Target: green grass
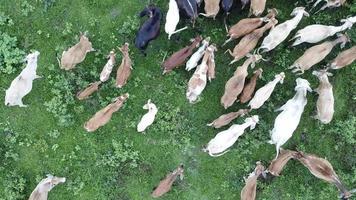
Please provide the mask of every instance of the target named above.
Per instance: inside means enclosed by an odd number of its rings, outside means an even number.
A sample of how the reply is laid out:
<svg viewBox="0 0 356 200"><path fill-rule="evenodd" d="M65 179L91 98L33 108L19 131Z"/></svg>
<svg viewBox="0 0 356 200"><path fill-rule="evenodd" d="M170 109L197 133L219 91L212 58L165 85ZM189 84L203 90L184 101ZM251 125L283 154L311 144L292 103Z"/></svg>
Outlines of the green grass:
<svg viewBox="0 0 356 200"><path fill-rule="evenodd" d="M272 52L265 55L271 61L258 63L256 68L263 67L264 79L258 82L258 88L273 78L275 74L285 70L286 76L285 83L277 86L270 100L261 108L251 113L260 115L261 123L252 131L247 131L231 149L229 153L219 158L212 158L200 150L218 131L204 125L227 111L219 103L225 84L241 61L232 66L227 66L231 59L224 51L234 46L236 41L218 50L216 57L217 69L217 79L207 85L199 103L190 106L185 97L186 85L191 75L182 68L162 77L160 64L166 51L169 55L189 43L189 39L200 33L204 36L211 36L213 43L222 44L226 35L222 22L224 17L220 15L216 20L199 18L196 28L176 34L169 42L162 28L160 37L149 45L146 58L133 45L135 31L124 35L118 33L129 16L133 18L149 1L103 0L58 0L45 11L43 1L27 0L35 9L25 17L21 7L23 0L1 2L0 10L14 21L14 26L0 26L0 30L18 39L18 46L27 53L31 50L40 50L38 73L45 78L35 80L32 92L24 98L24 104L30 104L28 108L0 106L0 194L4 194L7 186L16 180L8 175L14 173L26 181L24 190L19 192L21 199L27 199L39 180L49 173L67 178L67 183L56 187L49 195L49 199L67 200L72 199L149 199L152 189L166 173L182 163L186 166L185 179L176 183L171 191L161 199L239 199L241 190L244 185L243 177L248 175L253 169L256 161L260 160L266 165L275 157L275 147L267 143L277 113L272 112L294 95L295 76L287 69L309 45L301 45L295 48L288 48L291 43L285 42ZM328 158L339 175L350 189L356 184L355 149L355 144L346 144L343 131L355 138L355 126L338 132L335 125L348 121L355 112L356 64L352 65L335 72L330 80L334 87L335 105L334 119L329 125L323 125L311 118L315 114L317 97L315 93L308 94L308 102L299 127L284 148L301 150ZM123 89L113 88L113 72L111 80L103 84L103 88L86 101L75 101L67 113L73 114L73 125L60 126L57 119L43 105L53 98L51 81L56 74L68 78L72 76L77 77L78 84L72 78L73 96L87 83L98 80L100 72L106 61L105 57L111 49L130 41L130 54L134 64L131 78ZM257 199L275 200L316 199L336 199L338 191L335 187L315 178L299 163L291 161L280 177L258 182ZM56 59L63 50L76 43L78 34L86 30L97 52L88 54L84 62L71 72L60 70ZM116 113L108 124L94 133L86 133L83 127L84 122L113 98L126 92L130 92L130 98L122 109ZM139 151L138 167L131 168L124 161L120 167L98 165L103 156L113 151L112 140L126 144L132 142L132 147L126 151ZM348 6L342 8L326 10L301 21L299 29L309 24L320 23L335 25L341 19L352 14ZM144 135L136 133L136 125L145 111L141 108L149 98L160 108L155 122ZM282 22L288 19L296 1L267 0L267 8L275 7L281 12L277 19ZM20 67L11 75L1 74L0 83L0 99L4 99L5 91L20 71ZM232 12L228 19L231 24L247 16L248 10ZM314 89L319 83L309 70L302 77L310 81ZM320 68L337 55L341 48L337 47L316 69ZM5 128L18 135L13 143L7 142ZM356 27L347 31L353 41L347 48L356 43ZM165 12L168 6L165 0L153 1ZM236 102L228 111L233 111L245 106ZM18 159L7 158L4 152L18 154ZM56 138L48 134L55 130L61 134ZM183 21L178 27L182 27L189 21ZM244 119L236 119L234 123L241 123ZM307 136L305 140L301 139L302 132ZM351 6L356 1L349 1Z"/></svg>

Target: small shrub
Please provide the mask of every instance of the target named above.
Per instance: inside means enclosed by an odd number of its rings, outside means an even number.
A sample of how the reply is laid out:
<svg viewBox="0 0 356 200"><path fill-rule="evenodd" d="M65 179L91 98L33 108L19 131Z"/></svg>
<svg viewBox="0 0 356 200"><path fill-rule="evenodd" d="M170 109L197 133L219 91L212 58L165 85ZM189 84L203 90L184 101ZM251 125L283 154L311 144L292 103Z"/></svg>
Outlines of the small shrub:
<svg viewBox="0 0 356 200"><path fill-rule="evenodd" d="M83 181L81 181L80 177L77 177L73 180L69 180L67 184L67 187L66 187L68 191L72 192L75 196L81 193L79 192L84 188L85 184Z"/></svg>
<svg viewBox="0 0 356 200"><path fill-rule="evenodd" d="M0 73L8 74L12 74L16 71L15 67L22 63L25 56L25 52L17 47L17 39L18 38L9 36L7 33L2 33L0 30Z"/></svg>
<svg viewBox="0 0 356 200"><path fill-rule="evenodd" d="M0 196L0 200L18 200L23 199L25 198L24 193L25 186L26 184L26 180L21 176L20 176L18 172L12 171L14 172L9 173L3 181L4 193Z"/></svg>
<svg viewBox="0 0 356 200"><path fill-rule="evenodd" d="M27 17L30 13L34 11L35 7L33 6L29 3L27 1L23 1L21 5L21 12L23 16Z"/></svg>
<svg viewBox="0 0 356 200"><path fill-rule="evenodd" d="M12 26L14 23L10 17L6 15L2 12L0 12L0 26L6 25L7 26Z"/></svg>
<svg viewBox="0 0 356 200"><path fill-rule="evenodd" d="M73 25L69 22L66 22L65 25L65 27L63 31L62 32L63 36L66 36L71 34L72 32Z"/></svg>
<svg viewBox="0 0 356 200"><path fill-rule="evenodd" d="M128 35L132 33L137 30L137 29L139 26L139 19L136 17L128 16L124 23L120 28L119 30L118 28L118 33L121 35Z"/></svg>
<svg viewBox="0 0 356 200"><path fill-rule="evenodd" d="M347 120L341 121L337 121L334 126L333 126L329 129L327 129L327 133L328 132L332 135L336 134L337 135L338 135L340 145L347 144L351 145L355 145L356 143L356 117L354 116L349 116Z"/></svg>

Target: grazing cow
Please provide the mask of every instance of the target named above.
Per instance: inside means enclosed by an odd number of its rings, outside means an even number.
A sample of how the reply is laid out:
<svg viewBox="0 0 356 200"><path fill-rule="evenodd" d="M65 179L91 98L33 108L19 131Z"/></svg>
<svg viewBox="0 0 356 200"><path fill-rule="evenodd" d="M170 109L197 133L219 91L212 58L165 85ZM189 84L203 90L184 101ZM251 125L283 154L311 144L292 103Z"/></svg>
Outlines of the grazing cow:
<svg viewBox="0 0 356 200"><path fill-rule="evenodd" d="M158 111L158 109L154 103L153 104L149 98L148 103L143 106L143 109L148 110L148 111L141 119L138 125L137 126L137 131L140 132L144 132L147 127L151 125L154 121L156 115Z"/></svg>
<svg viewBox="0 0 356 200"><path fill-rule="evenodd" d="M345 4L346 2L346 0L317 0L314 4L311 9L314 9L320 2L325 1L326 1L326 4L319 9L316 13L325 9L326 8L330 8L339 7ZM314 0L309 1L311 2Z"/></svg>
<svg viewBox="0 0 356 200"><path fill-rule="evenodd" d="M285 77L285 73L284 72L280 72L282 73L275 75L275 79L272 81L271 81L256 91L255 95L249 103L248 106L250 106L251 109L257 109L261 107L264 103L264 102L268 100L274 90L274 89L278 82L279 82L282 84Z"/></svg>
<svg viewBox="0 0 356 200"><path fill-rule="evenodd" d="M107 62L102 71L100 75L100 81L103 82L107 81L109 78L113 68L116 63L116 55L114 51L110 51L110 53L108 57L109 60Z"/></svg>
<svg viewBox="0 0 356 200"><path fill-rule="evenodd" d="M198 63L202 58L204 54L206 49L209 46L210 38L209 36L202 41L202 45L199 48L190 58L187 62L186 65L186 70L189 71L195 68L198 64Z"/></svg>
<svg viewBox="0 0 356 200"><path fill-rule="evenodd" d="M145 16L149 16L149 19L144 22L140 28L136 35L135 42L135 46L145 55L146 55L144 51L147 47L150 41L155 39L159 36L160 30L160 25L162 14L161 15L161 10L157 7L153 5L149 5L151 6L147 6L143 11L142 10L139 16L141 17Z"/></svg>
<svg viewBox="0 0 356 200"><path fill-rule="evenodd" d="M233 51L233 52L229 49L227 50L234 59L230 64L231 64L238 61L242 58L244 57L252 51L256 46L260 38L263 36L264 32L265 32L275 26L278 22L279 21L273 18L267 23L267 24L260 28L255 30L252 32L244 36L240 41L235 47Z"/></svg>
<svg viewBox="0 0 356 200"><path fill-rule="evenodd" d="M168 39L170 39L172 35L187 29L187 26L181 29L177 30L176 29L177 26L179 22L180 18L178 6L176 0L170 0L169 3L169 8L167 12L166 19L165 27L165 31L168 35Z"/></svg>
<svg viewBox="0 0 356 200"><path fill-rule="evenodd" d="M286 102L286 103L275 111L282 111L275 120L274 127L271 133L271 140L268 142L271 144L275 144L277 153L276 158L278 158L279 151L280 147L288 141L292 137L293 133L296 129L300 121L301 116L304 110L305 105L307 104L307 100L306 95L307 95L307 91L312 92L309 82L306 80L301 78L297 78L296 81L297 85L295 88L296 93L294 97Z"/></svg>
<svg viewBox="0 0 356 200"><path fill-rule="evenodd" d="M230 38L224 42L223 46L229 42L235 39L237 39L245 35L250 33L259 27L263 24L263 22L269 21L271 19L276 17L278 13L279 12L275 9L270 9L269 8L268 13L265 17L261 18L246 18L241 20L236 24L231 27L228 32L227 36L231 37Z"/></svg>
<svg viewBox="0 0 356 200"><path fill-rule="evenodd" d="M266 4L266 0L251 0L250 7L249 15L248 16L254 15L255 16L260 16L263 12L265 9Z"/></svg>
<svg viewBox="0 0 356 200"><path fill-rule="evenodd" d="M103 126L110 121L111 118L113 113L118 111L123 105L129 96L129 94L127 93L125 94L120 96L114 99L114 102L108 105L104 108L99 111L90 119L84 124L84 128L89 132L92 132Z"/></svg>
<svg viewBox="0 0 356 200"><path fill-rule="evenodd" d="M207 63L208 67L208 79L210 83L212 79L215 79L215 57L214 52L211 52L210 56ZM217 49L215 44L212 44L212 47L216 49L213 50L217 51Z"/></svg>
<svg viewBox="0 0 356 200"><path fill-rule="evenodd" d="M196 19L198 18L198 5L196 0L177 0L177 2L179 9L183 11L186 16L190 18L193 24L193 28L194 27Z"/></svg>
<svg viewBox="0 0 356 200"><path fill-rule="evenodd" d="M202 15L206 17L211 17L215 20L216 15L219 13L220 8L219 3L220 5L220 0L204 0L205 6L204 8L205 12L206 13L200 13L200 15Z"/></svg>
<svg viewBox="0 0 356 200"><path fill-rule="evenodd" d="M323 40L328 37L332 36L339 32L341 32L347 29L349 29L353 26L353 22L347 19L345 19L343 25L339 26L331 26L316 24L307 26L304 28L298 31L294 37L290 40L295 40L292 46L295 46L305 42L308 43L317 43Z"/></svg>
<svg viewBox="0 0 356 200"><path fill-rule="evenodd" d="M26 56L25 61L27 61L27 65L26 66L21 72L11 83L10 87L6 90L5 101L5 105L8 106L15 106L26 107L29 105L24 105L21 99L31 92L34 79L42 78L36 74L38 56L41 54L37 51L33 52L35 53L30 53L30 54Z"/></svg>
<svg viewBox="0 0 356 200"><path fill-rule="evenodd" d="M214 45L210 45L206 50L202 61L200 65L199 65L191 78L188 83L188 88L186 94L186 98L190 101L188 102L192 103L196 102L199 96L205 88L207 82L208 64L209 59L213 53L215 50L216 52L216 48Z"/></svg>
<svg viewBox="0 0 356 200"><path fill-rule="evenodd" d="M66 51L63 51L61 60L60 61L60 65L61 69L68 70L74 69L76 65L84 61L86 54L90 52L95 51L92 46L92 44L89 40L85 35L86 34L81 34L80 37L80 41L75 45L70 48Z"/></svg>
<svg viewBox="0 0 356 200"><path fill-rule="evenodd" d="M332 120L334 112L334 104L333 87L329 81L327 76L331 76L333 75L325 70L321 70L319 71L313 71L313 75L317 76L320 82L319 86L314 90L318 93L319 97L317 101L317 115L314 117L322 122L322 123L327 124Z"/></svg>
<svg viewBox="0 0 356 200"><path fill-rule="evenodd" d="M282 23L273 28L270 32L264 39L259 50L263 50L263 52L267 52L272 50L285 40L291 32L291 31L295 29L301 20L303 16L308 16L310 15L306 12L304 7L296 7L290 15L295 17Z"/></svg>
<svg viewBox="0 0 356 200"><path fill-rule="evenodd" d="M248 178L245 180L246 184L245 185L241 191L241 200L255 200L256 196L257 180L261 175L264 177L266 177L265 171L265 167L262 165L260 161L258 161L257 163L256 161L256 166L255 170L251 173L250 173Z"/></svg>
<svg viewBox="0 0 356 200"><path fill-rule="evenodd" d="M221 6L223 10L226 14L226 15L230 15L229 14L232 8L234 0L221 0Z"/></svg>
<svg viewBox="0 0 356 200"><path fill-rule="evenodd" d="M262 78L262 72L263 72L262 68L257 69L259 70L254 71L254 74L250 80L248 84L245 85L242 93L240 97L240 101L241 103L245 103L249 101L252 97L252 95L255 90L256 85L258 77L261 78Z"/></svg>
<svg viewBox="0 0 356 200"><path fill-rule="evenodd" d="M246 128L250 127L250 130L253 130L258 122L260 118L256 115L253 116L245 119L245 123L241 124L242 125L235 124L233 125L228 129L224 131L220 132L211 140L209 142L203 150L204 152L208 152L209 155L213 157L217 157L222 155L229 151L228 148L230 148L244 132Z"/></svg>
<svg viewBox="0 0 356 200"><path fill-rule="evenodd" d="M259 61L259 60L263 58L259 55L251 55L243 64L243 65L238 67L234 73L234 75L226 82L224 95L221 98L221 103L224 107L226 109L232 105L236 100L238 96L242 91L244 87L246 77L248 76L248 72L247 69L250 64L253 69L255 63Z"/></svg>
<svg viewBox="0 0 356 200"><path fill-rule="evenodd" d="M226 125L227 125L233 120L240 116L244 116L249 113L249 110L247 109L240 109L236 112L231 112L227 114L222 115L216 119L212 122L208 124L207 125L207 126L211 126L215 128L220 128Z"/></svg>
<svg viewBox="0 0 356 200"><path fill-rule="evenodd" d="M279 156L271 162L271 163L266 171L274 176L279 176L282 171L284 167L288 162L290 159L295 158L296 158L297 151L285 150L281 148Z"/></svg>
<svg viewBox="0 0 356 200"><path fill-rule="evenodd" d="M351 197L352 195L350 191L348 191L338 176L335 172L330 162L325 159L319 157L315 155L309 154L307 154L303 152L298 152L296 156L297 159L316 177L330 183L335 184L337 188L341 191L342 195L342 199L347 199Z"/></svg>
<svg viewBox="0 0 356 200"><path fill-rule="evenodd" d="M351 64L352 63L356 60L356 46L353 46L353 47L344 51L343 51L329 64L328 68L333 69L340 69L346 66Z"/></svg>
<svg viewBox="0 0 356 200"><path fill-rule="evenodd" d="M162 180L160 182L156 188L154 190L151 195L152 197L156 198L160 197L166 193L169 192L173 184L177 178L179 176L182 181L184 174L183 176L184 170L184 166L181 164L177 169L170 173L166 175L166 177Z"/></svg>
<svg viewBox="0 0 356 200"><path fill-rule="evenodd" d="M117 71L116 82L116 87L118 88L122 88L127 82L127 81L131 74L132 66L132 62L129 55L129 45L130 44L126 43L120 48L119 49L123 55L121 64Z"/></svg>
<svg viewBox="0 0 356 200"><path fill-rule="evenodd" d="M295 61L292 66L289 67L289 69L295 68L293 71L294 73L300 71L299 75L304 73L304 71L308 70L313 66L319 63L320 62L332 51L333 47L340 43L341 43L341 48L343 48L348 41L350 41L349 37L348 36L340 33L338 38L332 41L327 41L321 44L311 47L304 52L304 54Z"/></svg>
<svg viewBox="0 0 356 200"><path fill-rule="evenodd" d="M96 81L98 82L90 83L88 87L81 91L77 93L77 96L78 100L83 100L89 98L89 96L99 89L99 85L103 82L100 81Z"/></svg>
<svg viewBox="0 0 356 200"><path fill-rule="evenodd" d="M184 64L187 58L192 55L194 49L197 48L200 43L202 39L202 37L201 36L197 36L192 42L191 45L187 46L180 50L176 52L167 59L166 59L162 65L163 70L163 74L170 72L175 68L176 68Z"/></svg>
<svg viewBox="0 0 356 200"><path fill-rule="evenodd" d="M41 180L41 181L36 187L31 194L29 198L29 200L47 200L48 198L48 193L57 185L65 182L66 180L66 178L62 177L58 177L50 175L47 175L47 178Z"/></svg>

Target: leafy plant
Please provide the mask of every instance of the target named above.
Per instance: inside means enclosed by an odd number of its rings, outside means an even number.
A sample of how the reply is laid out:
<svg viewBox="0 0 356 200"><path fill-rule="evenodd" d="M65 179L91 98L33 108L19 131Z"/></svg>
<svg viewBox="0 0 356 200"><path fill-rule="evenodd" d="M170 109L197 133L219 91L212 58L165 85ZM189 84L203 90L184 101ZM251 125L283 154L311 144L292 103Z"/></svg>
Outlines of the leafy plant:
<svg viewBox="0 0 356 200"><path fill-rule="evenodd" d="M18 38L9 36L7 33L2 33L0 30L0 72L6 74L11 74L15 72L16 70L16 66L23 62L23 59L25 55L25 52L17 47L17 39Z"/></svg>
<svg viewBox="0 0 356 200"><path fill-rule="evenodd" d="M4 25L11 26L14 24L14 23L10 17L6 15L2 12L0 12L0 26Z"/></svg>
<svg viewBox="0 0 356 200"><path fill-rule="evenodd" d="M26 180L15 171L10 172L3 181L4 193L0 196L0 200L17 200L24 199L24 191L26 183Z"/></svg>
<svg viewBox="0 0 356 200"><path fill-rule="evenodd" d="M139 25L139 19L136 17L128 16L127 19L120 28L119 30L118 28L118 33L122 35L127 35L137 30L137 29Z"/></svg>
<svg viewBox="0 0 356 200"><path fill-rule="evenodd" d="M354 116L349 116L347 120L341 121L337 121L334 126L333 126L329 129L326 131L333 135L334 134L338 135L339 137L340 145L344 144L355 145L356 143L356 117Z"/></svg>
<svg viewBox="0 0 356 200"><path fill-rule="evenodd" d="M35 7L31 5L31 4L26 1L23 1L21 5L21 11L22 15L27 17L29 14L30 13L34 11Z"/></svg>

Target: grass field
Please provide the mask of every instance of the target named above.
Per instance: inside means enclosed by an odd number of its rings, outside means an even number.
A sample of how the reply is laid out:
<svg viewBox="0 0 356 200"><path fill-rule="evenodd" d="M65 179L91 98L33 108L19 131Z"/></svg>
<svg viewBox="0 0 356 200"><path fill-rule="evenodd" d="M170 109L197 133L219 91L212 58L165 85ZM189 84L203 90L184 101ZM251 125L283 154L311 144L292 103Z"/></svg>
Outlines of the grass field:
<svg viewBox="0 0 356 200"><path fill-rule="evenodd" d="M73 0L14 0L0 2L0 34L4 33L17 38L16 46L26 54L33 50L40 50L38 73L44 77L35 81L32 92L24 98L24 103L30 106L26 108L0 106L0 195L1 200L27 199L39 181L48 173L67 178L67 182L50 191L49 199L58 200L150 199L151 190L167 172L174 169L182 162L185 166L185 179L176 183L171 191L161 199L214 200L239 199L245 177L254 169L256 161L261 160L265 166L275 157L275 146L267 143L277 113L272 112L293 96L296 76L287 69L310 45L300 45L295 48L289 48L290 42L285 42L273 51L265 55L270 61L257 63L256 68L262 67L264 71L263 78L256 87L260 87L273 78L275 74L284 71L286 75L285 83L277 86L270 100L261 108L250 113L260 115L260 122L252 132L248 130L224 157L213 158L201 151L202 147L220 131L207 127L207 123L226 112L219 103L226 82L243 60L231 66L227 66L231 59L225 52L226 48L233 48L235 41L223 48L219 46L216 58L217 78L207 86L198 103L190 105L185 97L187 82L192 74L182 68L162 77L160 66L165 53L171 54L189 43L189 39L198 34L211 37L214 43L221 44L226 40L222 14L215 19L199 18L195 27L176 35L169 42L162 27L160 37L148 46L146 58L133 45L136 30L143 21L136 16L148 2L143 0ZM317 93L308 93L308 102L297 130L284 148L299 150L325 157L332 163L336 172L350 189L356 186L356 122L355 111L356 89L355 63L334 73L330 80L334 87L335 107L334 120L326 126L311 117L316 113ZM316 178L301 164L291 160L280 177L260 181L257 190L257 199L268 200L319 200L336 199L338 194L337 188ZM114 75L88 100L78 101L74 95L89 83L97 80L110 50L125 43L130 42L130 52L134 65L131 77L124 89L115 89L114 84ZM56 59L63 51L77 42L79 33L86 30L96 52L87 54L85 61L69 72L60 69ZM115 113L109 123L94 133L85 132L83 125L91 116L117 96L126 92L130 93L130 98L119 112ZM345 7L320 12L302 20L297 29L316 23L339 25L339 20L355 14L355 1L350 0ZM143 135L136 132L136 125L145 111L141 107L151 98L159 110L155 123ZM305 5L304 1L267 0L267 8L276 7L279 12L277 19L282 22L290 18L289 14L296 5ZM24 65L15 63L13 72L0 71L0 99L4 99L5 91ZM248 10L239 11L235 9L229 17L229 24L234 23L247 16ZM341 51L339 45L323 62L313 69L321 68ZM312 88L316 88L319 83L309 70L302 77L310 81ZM350 47L356 43L356 28L347 31L352 41L346 47ZM167 0L154 1L165 13L168 8ZM233 111L246 106L236 103L227 111ZM233 123L242 123L245 118L239 118ZM179 27L189 24L188 20L180 23ZM5 47L0 43L0 57ZM116 58L120 64L121 55Z"/></svg>

